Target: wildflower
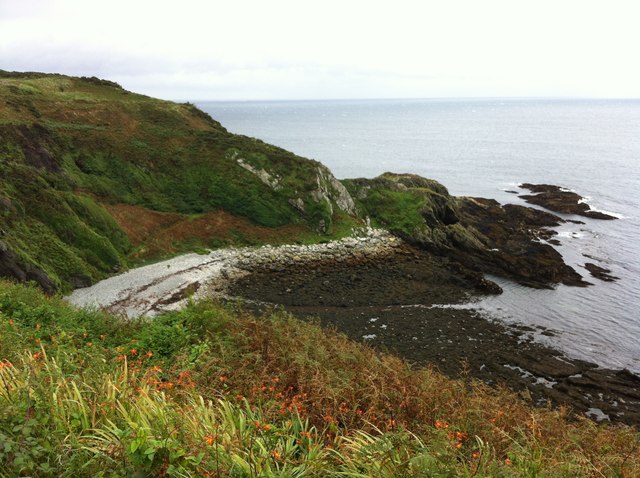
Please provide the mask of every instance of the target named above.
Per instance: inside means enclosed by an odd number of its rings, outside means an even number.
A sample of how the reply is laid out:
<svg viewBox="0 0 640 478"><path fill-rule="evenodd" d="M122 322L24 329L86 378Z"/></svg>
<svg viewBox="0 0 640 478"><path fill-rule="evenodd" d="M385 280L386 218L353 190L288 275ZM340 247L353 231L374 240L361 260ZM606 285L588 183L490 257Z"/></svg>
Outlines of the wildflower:
<svg viewBox="0 0 640 478"><path fill-rule="evenodd" d="M437 421L435 425L436 428L441 429L447 429L448 427L448 426L445 422Z"/></svg>
<svg viewBox="0 0 640 478"><path fill-rule="evenodd" d="M104 334L102 334L98 337L102 340L105 340L106 339L106 335Z"/></svg>
<svg viewBox="0 0 640 478"><path fill-rule="evenodd" d="M129 352L130 354L135 356L135 355L139 354L138 353L137 349L131 349Z"/></svg>
<svg viewBox="0 0 640 478"><path fill-rule="evenodd" d="M87 334L86 332L82 334L83 338L87 338L88 336L88 332Z"/></svg>
<svg viewBox="0 0 640 478"><path fill-rule="evenodd" d="M274 451L271 452L271 456L276 460L282 459L281 458L281 454L274 450Z"/></svg>
<svg viewBox="0 0 640 478"><path fill-rule="evenodd" d="M205 437L205 441L208 446L212 446L215 442L216 441L216 437L212 435L208 435L206 436Z"/></svg>
<svg viewBox="0 0 640 478"><path fill-rule="evenodd" d="M478 459L480 456L480 454L476 452L475 451L472 455L473 459Z"/></svg>
<svg viewBox="0 0 640 478"><path fill-rule="evenodd" d="M225 383L228 379L228 377L224 375L221 375L219 378L220 382Z"/></svg>
<svg viewBox="0 0 640 478"><path fill-rule="evenodd" d="M505 465L511 465L512 463L512 461L508 458L507 457L504 461Z"/></svg>
<svg viewBox="0 0 640 478"><path fill-rule="evenodd" d="M234 397L239 401L245 400L243 399L246 397L242 396L244 395L238 394Z"/></svg>
<svg viewBox="0 0 640 478"><path fill-rule="evenodd" d="M146 353L146 357L148 358L151 358L153 354L151 351L149 351Z"/></svg>

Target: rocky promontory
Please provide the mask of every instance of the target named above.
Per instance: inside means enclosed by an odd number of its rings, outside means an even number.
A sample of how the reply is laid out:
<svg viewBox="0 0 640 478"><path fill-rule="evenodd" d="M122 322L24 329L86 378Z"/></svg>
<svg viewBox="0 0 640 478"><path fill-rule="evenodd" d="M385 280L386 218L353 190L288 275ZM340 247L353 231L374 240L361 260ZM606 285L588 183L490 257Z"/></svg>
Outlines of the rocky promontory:
<svg viewBox="0 0 640 478"><path fill-rule="evenodd" d="M361 214L414 245L433 254L446 257L458 263L461 267L477 272L494 274L512 279L524 285L537 288L551 288L559 283L575 286L589 285L574 269L565 263L560 253L546 241L557 234L552 228L564 222L560 217L537 209L510 204L502 205L491 199L451 196L445 187L438 182L415 175L386 173L376 178L345 180L346 185L354 198Z"/></svg>
<svg viewBox="0 0 640 478"><path fill-rule="evenodd" d="M617 219L616 217L602 212L593 210L586 202L584 198L575 192L555 185L522 183L520 187L527 189L535 194L525 195L518 196L529 203L537 205L556 212L567 214L573 214L595 219L610 220Z"/></svg>

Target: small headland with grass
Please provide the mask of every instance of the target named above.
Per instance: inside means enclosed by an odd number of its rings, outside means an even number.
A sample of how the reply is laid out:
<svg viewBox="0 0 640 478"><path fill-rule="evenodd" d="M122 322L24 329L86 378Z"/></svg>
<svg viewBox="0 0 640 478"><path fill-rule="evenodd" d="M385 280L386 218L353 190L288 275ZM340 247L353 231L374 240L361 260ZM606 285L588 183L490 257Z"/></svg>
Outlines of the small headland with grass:
<svg viewBox="0 0 640 478"><path fill-rule="evenodd" d="M477 313L468 303L477 296L502 292L485 274L495 274L531 287L590 286L552 246L561 218L547 211L484 199L452 196L441 183L414 175L386 173L375 179L337 180L325 166L252 138L235 135L197 108L134 94L107 80L35 73L0 72L0 275L14 282L0 281L0 472L8 476L470 476L639 476L639 434L625 423L638 426L638 377L626 371L612 371L569 359L530 340L525 329L508 328ZM67 294L84 310L59 299ZM595 419L607 416L613 423L596 423Z"/></svg>

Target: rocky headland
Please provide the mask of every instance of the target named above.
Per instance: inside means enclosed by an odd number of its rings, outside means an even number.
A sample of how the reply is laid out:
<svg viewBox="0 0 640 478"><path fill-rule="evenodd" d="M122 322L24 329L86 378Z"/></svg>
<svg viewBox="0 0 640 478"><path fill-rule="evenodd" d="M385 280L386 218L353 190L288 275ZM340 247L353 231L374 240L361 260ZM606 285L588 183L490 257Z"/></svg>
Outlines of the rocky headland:
<svg viewBox="0 0 640 478"><path fill-rule="evenodd" d="M518 196L529 203L544 207L553 211L566 214L573 214L594 219L610 220L617 219L616 217L602 212L594 210L587 204L582 196L575 192L555 185L522 183L520 187L527 189L535 194L523 195Z"/></svg>

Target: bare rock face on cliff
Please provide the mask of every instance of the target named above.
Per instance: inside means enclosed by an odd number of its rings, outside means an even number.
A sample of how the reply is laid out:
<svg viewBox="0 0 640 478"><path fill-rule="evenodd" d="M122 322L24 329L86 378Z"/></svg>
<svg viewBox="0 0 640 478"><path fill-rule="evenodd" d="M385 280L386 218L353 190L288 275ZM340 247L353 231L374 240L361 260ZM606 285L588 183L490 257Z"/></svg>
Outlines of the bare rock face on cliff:
<svg viewBox="0 0 640 478"><path fill-rule="evenodd" d="M32 281L38 284L45 292L50 293L55 292L55 286L47 275L41 269L29 264L25 264L8 248L6 244L0 241L0 277L7 277L21 282Z"/></svg>
<svg viewBox="0 0 640 478"><path fill-rule="evenodd" d="M560 283L579 286L588 285L574 269L564 263L561 255L551 246L543 241L556 233L551 229L564 221L555 215L531 208L513 205L501 205L496 201L482 198L452 197L445 187L435 181L414 175L386 173L374 179L344 180L345 184L356 201L361 215L370 217L373 222L390 230L404 239L436 254L449 257L469 269L511 278L527 286L545 288Z"/></svg>

